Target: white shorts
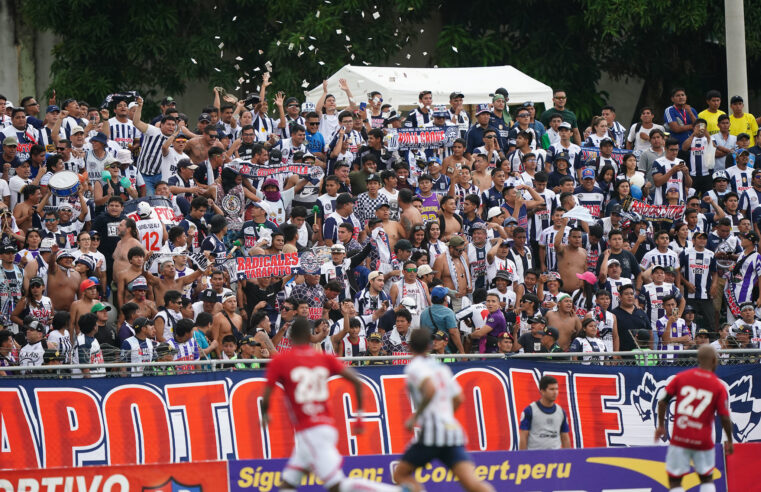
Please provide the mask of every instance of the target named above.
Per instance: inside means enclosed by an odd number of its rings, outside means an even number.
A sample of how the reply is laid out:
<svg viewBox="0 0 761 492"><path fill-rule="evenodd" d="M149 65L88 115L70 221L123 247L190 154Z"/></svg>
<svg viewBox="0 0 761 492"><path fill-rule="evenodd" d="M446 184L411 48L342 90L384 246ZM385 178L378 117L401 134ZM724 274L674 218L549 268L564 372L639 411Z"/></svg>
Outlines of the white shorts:
<svg viewBox="0 0 761 492"><path fill-rule="evenodd" d="M312 472L324 483L324 487L328 489L342 481L345 477L342 470L343 458L336 448L338 437L337 431L332 425L319 425L295 433L295 445L291 456L282 474L283 480L296 487L300 486L303 475Z"/></svg>
<svg viewBox="0 0 761 492"><path fill-rule="evenodd" d="M697 450L671 445L669 445L666 457L666 471L669 476L675 478L679 478L690 473L692 467L700 476L710 475L715 467L715 449L705 450ZM692 460L693 466L691 467L691 462Z"/></svg>

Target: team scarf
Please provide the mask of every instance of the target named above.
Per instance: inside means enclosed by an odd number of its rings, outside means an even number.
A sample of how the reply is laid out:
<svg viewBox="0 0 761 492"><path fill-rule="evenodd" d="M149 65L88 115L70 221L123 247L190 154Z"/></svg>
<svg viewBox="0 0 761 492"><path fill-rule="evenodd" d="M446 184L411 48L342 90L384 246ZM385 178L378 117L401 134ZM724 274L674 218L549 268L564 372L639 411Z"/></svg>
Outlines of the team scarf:
<svg viewBox="0 0 761 492"><path fill-rule="evenodd" d="M446 248L443 254L445 255L447 261L450 274L454 287L455 291L459 292L459 282L457 278L457 272L454 266L452 258L449 252L449 248ZM467 266L467 260L463 261L462 254L459 258L463 267L465 274L467 285L470 285L470 274L469 269Z"/></svg>
<svg viewBox="0 0 761 492"><path fill-rule="evenodd" d="M388 273L391 269L392 262L396 261L396 256L391 249L387 234L385 232L382 227L378 227L372 231L371 236L376 244L380 262L379 269L383 274Z"/></svg>
<svg viewBox="0 0 761 492"><path fill-rule="evenodd" d="M416 310L418 312L422 312L421 307L428 307L428 302L422 282L416 278L415 281L418 287L423 306L419 306ZM407 297L407 293L406 282L402 278L402 294L399 300L400 304L402 298Z"/></svg>

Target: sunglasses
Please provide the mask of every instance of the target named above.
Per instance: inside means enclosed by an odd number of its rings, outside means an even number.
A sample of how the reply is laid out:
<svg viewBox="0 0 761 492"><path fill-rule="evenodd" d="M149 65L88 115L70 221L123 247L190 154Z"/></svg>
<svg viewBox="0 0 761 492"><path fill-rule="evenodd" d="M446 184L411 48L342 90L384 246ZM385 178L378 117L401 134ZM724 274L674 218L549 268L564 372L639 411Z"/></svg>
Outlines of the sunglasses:
<svg viewBox="0 0 761 492"><path fill-rule="evenodd" d="M218 135L214 134L215 135L209 134L208 133L208 137L211 139L217 139L218 137Z"/></svg>
<svg viewBox="0 0 761 492"><path fill-rule="evenodd" d="M455 252L459 254L463 253L464 252L464 248L457 248L459 249L455 249Z"/></svg>
<svg viewBox="0 0 761 492"><path fill-rule="evenodd" d="M56 150L59 151L64 151L68 148L64 147L56 147Z"/></svg>
<svg viewBox="0 0 761 492"><path fill-rule="evenodd" d="M49 223L54 222L58 219L53 218L51 219L44 219L44 222Z"/></svg>
<svg viewBox="0 0 761 492"><path fill-rule="evenodd" d="M296 108L300 107L296 104L290 104L292 105L288 105L287 108Z"/></svg>
<svg viewBox="0 0 761 492"><path fill-rule="evenodd" d="M285 312L294 311L294 309L288 307L284 307L282 310Z"/></svg>
<svg viewBox="0 0 761 492"><path fill-rule="evenodd" d="M307 126L319 126L319 122L311 122L307 124L309 125Z"/></svg>
<svg viewBox="0 0 761 492"><path fill-rule="evenodd" d="M417 268L406 268L405 271L408 272L417 272Z"/></svg>

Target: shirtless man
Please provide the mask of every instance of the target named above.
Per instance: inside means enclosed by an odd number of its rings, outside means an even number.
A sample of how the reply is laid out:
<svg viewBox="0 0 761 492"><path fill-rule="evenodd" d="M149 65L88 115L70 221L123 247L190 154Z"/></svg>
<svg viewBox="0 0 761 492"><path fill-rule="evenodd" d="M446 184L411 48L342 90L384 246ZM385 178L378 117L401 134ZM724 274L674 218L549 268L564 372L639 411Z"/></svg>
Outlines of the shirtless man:
<svg viewBox="0 0 761 492"><path fill-rule="evenodd" d="M234 324L236 329L241 332L243 331L243 320L241 316L235 312L237 305L237 300L235 294L229 292L222 300L222 310L215 315L213 319L211 333L211 342L215 341L220 342L224 336L233 334L231 323ZM216 349L217 357L222 358L221 346Z"/></svg>
<svg viewBox="0 0 761 492"><path fill-rule="evenodd" d="M132 302L138 305L137 317L144 317L148 319L153 319L158 312L158 309L154 301L147 299L148 288L148 283L144 277L141 276L136 278L128 285L127 290L132 294L132 298L130 302Z"/></svg>
<svg viewBox="0 0 761 492"><path fill-rule="evenodd" d="M208 125L204 130L202 135L191 138L187 143L184 151L190 158L192 162L197 165L209 159L209 150L213 147L218 147L224 150L224 146L220 142L216 126Z"/></svg>
<svg viewBox="0 0 761 492"><path fill-rule="evenodd" d="M474 156L472 177L473 183L478 189L486 191L493 186L492 178L487 169L488 167L488 162L485 154L477 154Z"/></svg>
<svg viewBox="0 0 761 492"><path fill-rule="evenodd" d="M52 245L52 254L40 253L44 260L48 262L47 269L46 290L55 310L69 311L77 297L77 293L81 280L80 274L75 271L73 267L73 255L67 251L62 251L56 259L57 245ZM25 268L25 283L28 282L27 278L32 278L39 275L39 263L36 261L30 261ZM54 257L56 261L50 262Z"/></svg>
<svg viewBox="0 0 761 492"><path fill-rule="evenodd" d="M453 236L448 243L448 251L438 257L433 266L435 272L435 277L441 279L444 286L457 292L457 295L452 300L452 307L455 312L459 311L462 307L462 298L468 295L472 290L471 282L468 270L468 264L467 259L463 254L465 247L465 241L459 236ZM450 258L455 271L450 272Z"/></svg>
<svg viewBox="0 0 761 492"><path fill-rule="evenodd" d="M143 247L138 239L138 235L135 220L126 218L121 221L118 226L118 234L120 239L114 251L113 256L114 261L113 268L114 281L119 285L119 275L127 270L129 266L128 253L131 248L136 247Z"/></svg>
<svg viewBox="0 0 761 492"><path fill-rule="evenodd" d="M571 296L565 293L559 293L557 303L557 311L551 311L547 313L547 325L557 328L559 332L559 337L557 342L563 351L568 351L573 335L581 331L581 321L576 315Z"/></svg>
<svg viewBox="0 0 761 492"><path fill-rule="evenodd" d="M422 225L424 224L422 216L418 208L413 205L413 193L409 190L403 190L405 189L399 191L399 196L398 200L401 213L400 221L406 233L408 238L413 228L416 225Z"/></svg>
<svg viewBox="0 0 761 492"><path fill-rule="evenodd" d="M440 213L439 217L441 230L443 231L440 238L442 241L446 242L455 235L459 235L462 231L462 218L456 214L456 201L454 197L447 195L440 198Z"/></svg>
<svg viewBox="0 0 761 492"><path fill-rule="evenodd" d="M379 205L376 209L376 217L381 220L382 227L388 237L390 249L393 250L394 247L399 239L404 239L407 237L404 228L400 222L390 220L390 206L386 203Z"/></svg>
<svg viewBox="0 0 761 492"><path fill-rule="evenodd" d="M178 278L176 278L176 272L173 258L169 257L160 263L159 267L160 277L155 276L146 270L144 274L148 283L153 289L154 299L159 307L163 306L164 295L167 291L172 290L183 292L185 286L190 284L203 275L210 275L212 268L210 264L206 271L198 270L189 275Z"/></svg>
<svg viewBox="0 0 761 492"><path fill-rule="evenodd" d="M22 194L24 201L18 202L13 211L13 215L16 220L18 228L22 231L26 231L33 227L33 217L37 214L41 217L43 213L42 192L38 185L27 185L22 188Z"/></svg>
<svg viewBox="0 0 761 492"><path fill-rule="evenodd" d="M123 306L129 300L127 295L128 289L132 281L139 277L143 277L146 251L140 246L133 246L127 253L129 265L126 269L120 272L116 277L116 286L117 301L119 306Z"/></svg>
<svg viewBox="0 0 761 492"><path fill-rule="evenodd" d="M99 299L98 284L88 278L87 280L82 281L79 287L80 299L72 303L70 311L71 315L71 326L78 327L77 320L86 313L90 313L93 306L99 303Z"/></svg>
<svg viewBox="0 0 761 492"><path fill-rule="evenodd" d="M577 273L586 271L587 261L587 250L582 247L582 228L572 228L569 234L567 246L562 244L563 234L555 234L554 247L557 258L557 268L562 280L562 287L565 292L571 293L583 286L583 281L578 278ZM561 231L568 225L569 218L563 218Z"/></svg>

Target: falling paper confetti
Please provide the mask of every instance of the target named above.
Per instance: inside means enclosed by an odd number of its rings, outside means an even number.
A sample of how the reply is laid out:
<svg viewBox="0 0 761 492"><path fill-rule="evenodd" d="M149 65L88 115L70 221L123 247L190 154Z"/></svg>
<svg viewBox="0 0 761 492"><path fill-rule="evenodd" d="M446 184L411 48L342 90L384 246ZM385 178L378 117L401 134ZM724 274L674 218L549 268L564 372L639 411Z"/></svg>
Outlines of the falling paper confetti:
<svg viewBox="0 0 761 492"><path fill-rule="evenodd" d="M453 46L451 47L453 51L457 53L458 51L457 47Z"/></svg>
<svg viewBox="0 0 761 492"><path fill-rule="evenodd" d="M237 64L235 64L234 67L236 70L239 70L240 68L241 67Z"/></svg>
<svg viewBox="0 0 761 492"><path fill-rule="evenodd" d="M322 66L323 66L326 64L322 61L318 61L318 64Z"/></svg>
<svg viewBox="0 0 761 492"><path fill-rule="evenodd" d="M354 60L355 59L355 55L353 54L351 54L351 60Z"/></svg>
<svg viewBox="0 0 761 492"><path fill-rule="evenodd" d="M380 16L380 13L376 11L376 12L373 13L373 18L377 20Z"/></svg>
<svg viewBox="0 0 761 492"><path fill-rule="evenodd" d="M262 55L264 53L263 50L259 49L261 50L258 50L258 54Z"/></svg>
<svg viewBox="0 0 761 492"><path fill-rule="evenodd" d="M260 67L256 67L254 70L254 72L257 72L261 70Z"/></svg>
<svg viewBox="0 0 761 492"><path fill-rule="evenodd" d="M218 46L218 47L220 50L223 49L224 45L224 42L221 42Z"/></svg>
<svg viewBox="0 0 761 492"><path fill-rule="evenodd" d="M221 37L219 36L214 36L214 39L221 39Z"/></svg>
<svg viewBox="0 0 761 492"><path fill-rule="evenodd" d="M235 59L238 61L242 61L243 59L243 57L239 56L238 55Z"/></svg>
<svg viewBox="0 0 761 492"><path fill-rule="evenodd" d="M197 64L197 62L194 58L190 58L190 60L193 62L191 63Z"/></svg>
<svg viewBox="0 0 761 492"><path fill-rule="evenodd" d="M237 20L237 16L235 16L232 18L232 22L235 22Z"/></svg>
<svg viewBox="0 0 761 492"><path fill-rule="evenodd" d="M314 49L314 45L310 45L306 48L311 51L312 50Z"/></svg>
<svg viewBox="0 0 761 492"><path fill-rule="evenodd" d="M365 17L365 15L364 11L361 11L361 16L364 20Z"/></svg>
<svg viewBox="0 0 761 492"><path fill-rule="evenodd" d="M238 79L238 83L241 84L245 81L245 78L241 77Z"/></svg>
<svg viewBox="0 0 761 492"><path fill-rule="evenodd" d="M425 51L424 51L423 54L423 56L425 56L429 53Z"/></svg>
<svg viewBox="0 0 761 492"><path fill-rule="evenodd" d="M336 34L340 35L342 32L342 30L340 29L336 29Z"/></svg>
<svg viewBox="0 0 761 492"><path fill-rule="evenodd" d="M406 53L406 58L409 60L411 57L412 56L408 53L407 55Z"/></svg>
<svg viewBox="0 0 761 492"><path fill-rule="evenodd" d="M347 35L346 36L345 35L346 41L351 41L350 37Z"/></svg>
<svg viewBox="0 0 761 492"><path fill-rule="evenodd" d="M312 40L316 40L316 38L312 36L310 36L308 37Z"/></svg>
<svg viewBox="0 0 761 492"><path fill-rule="evenodd" d="M295 46L293 42L289 43L288 50L291 51L293 50Z"/></svg>
<svg viewBox="0 0 761 492"><path fill-rule="evenodd" d="M310 85L309 84L306 80L303 80L301 85L303 89L304 88L306 88Z"/></svg>
<svg viewBox="0 0 761 492"><path fill-rule="evenodd" d="M269 73L270 72L272 71L272 63L269 61L268 60L265 64L265 67Z"/></svg>
<svg viewBox="0 0 761 492"><path fill-rule="evenodd" d="M221 70L215 67L214 66L214 70L218 72L221 72Z"/></svg>
<svg viewBox="0 0 761 492"><path fill-rule="evenodd" d="M320 17L320 12L321 11L317 10L315 15L317 19L318 18Z"/></svg>
<svg viewBox="0 0 761 492"><path fill-rule="evenodd" d="M277 46L280 46L281 45L281 41L278 40L276 43Z"/></svg>
<svg viewBox="0 0 761 492"><path fill-rule="evenodd" d="M240 86L236 86L235 91L236 89L236 91L240 89Z"/></svg>

